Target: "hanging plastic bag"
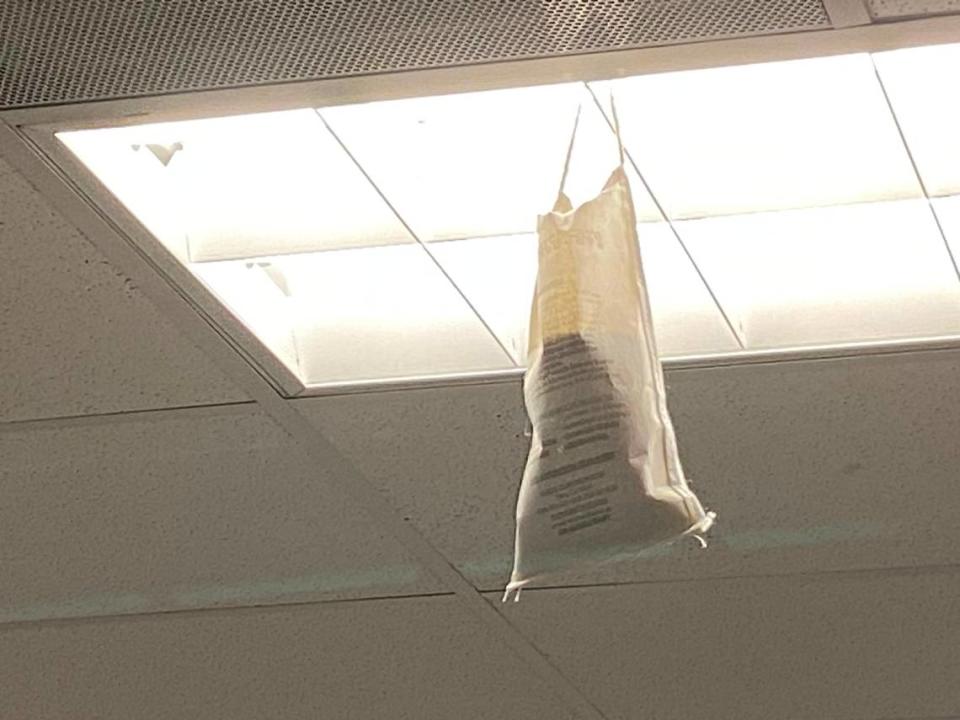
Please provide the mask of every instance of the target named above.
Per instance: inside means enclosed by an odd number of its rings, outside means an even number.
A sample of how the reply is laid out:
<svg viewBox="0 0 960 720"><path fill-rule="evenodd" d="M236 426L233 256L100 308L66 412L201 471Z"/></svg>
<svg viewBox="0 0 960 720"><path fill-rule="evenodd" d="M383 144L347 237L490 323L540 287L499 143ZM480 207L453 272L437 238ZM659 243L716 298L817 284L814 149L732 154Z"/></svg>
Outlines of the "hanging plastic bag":
<svg viewBox="0 0 960 720"><path fill-rule="evenodd" d="M574 209L563 191L578 123L574 126L557 200L552 211L538 219L539 267L531 314L527 369L524 381L524 398L532 429L532 442L518 498L514 569L503 600L532 580L585 565L630 557L655 544L708 530L715 516L706 512L685 481L665 400L665 389L639 251L635 218L618 125L615 121L620 160L598 196Z"/></svg>

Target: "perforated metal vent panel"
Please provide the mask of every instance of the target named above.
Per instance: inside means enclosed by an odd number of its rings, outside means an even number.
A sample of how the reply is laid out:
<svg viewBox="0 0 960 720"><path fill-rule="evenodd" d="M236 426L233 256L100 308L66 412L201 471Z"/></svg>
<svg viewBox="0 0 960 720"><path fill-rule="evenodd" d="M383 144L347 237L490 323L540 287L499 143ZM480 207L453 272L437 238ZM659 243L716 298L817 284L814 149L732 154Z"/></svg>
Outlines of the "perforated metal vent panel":
<svg viewBox="0 0 960 720"><path fill-rule="evenodd" d="M879 19L899 19L907 17L918 17L956 13L960 13L960 0L867 0L868 9L873 17Z"/></svg>
<svg viewBox="0 0 960 720"><path fill-rule="evenodd" d="M0 0L0 107L38 105L372 73L629 48L723 37L793 31L829 26L820 0L48 0Z"/></svg>

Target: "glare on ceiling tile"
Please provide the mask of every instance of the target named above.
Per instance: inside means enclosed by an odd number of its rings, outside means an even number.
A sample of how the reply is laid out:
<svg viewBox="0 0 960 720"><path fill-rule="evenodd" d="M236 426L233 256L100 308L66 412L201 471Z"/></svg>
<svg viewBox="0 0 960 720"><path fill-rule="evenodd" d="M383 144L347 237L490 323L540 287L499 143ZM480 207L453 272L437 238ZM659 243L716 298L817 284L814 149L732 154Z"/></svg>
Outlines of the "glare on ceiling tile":
<svg viewBox="0 0 960 720"><path fill-rule="evenodd" d="M739 347L736 338L726 324L721 313L691 261L666 223L644 223L637 227L642 260L653 316L658 352L663 357L709 354L737 351Z"/></svg>
<svg viewBox="0 0 960 720"><path fill-rule="evenodd" d="M430 249L520 364L525 363L530 311L537 271L537 239L535 234L438 242L431 244ZM694 267L666 223L643 223L637 228L653 315L659 354L664 357L705 354L738 350L738 345Z"/></svg>
<svg viewBox="0 0 960 720"><path fill-rule="evenodd" d="M165 176L168 192L155 194L152 205L139 195L135 205L152 213L176 216L185 235L190 260L196 262L412 241L404 228L312 109L140 126L66 133L58 135L123 201L128 186L143 187L145 182L144 160Z"/></svg>
<svg viewBox="0 0 960 720"><path fill-rule="evenodd" d="M57 136L89 169L99 180L179 261L186 263L190 260L183 202L181 190L167 169L145 145L144 137L163 142L166 135L166 126L138 126L133 128L103 129L61 133Z"/></svg>
<svg viewBox="0 0 960 720"><path fill-rule="evenodd" d="M865 204L681 221L676 226L732 319L741 326L748 348L778 348L960 333L960 288L941 237L925 200Z"/></svg>
<svg viewBox="0 0 960 720"><path fill-rule="evenodd" d="M768 210L917 197L921 192L876 79L868 55L854 55L639 76L592 85L601 96L614 91L626 145L667 214L673 218L691 218Z"/></svg>
<svg viewBox="0 0 960 720"><path fill-rule="evenodd" d="M192 269L225 306L295 374L299 372L299 362L296 340L297 328L293 325L292 300L271 275L272 264L266 261L235 260L193 264Z"/></svg>
<svg viewBox="0 0 960 720"><path fill-rule="evenodd" d="M441 375L512 368L515 364L419 245L398 245L271 258L272 264L285 281L296 338L301 376L307 384L317 384Z"/></svg>
<svg viewBox="0 0 960 720"><path fill-rule="evenodd" d="M526 359L528 322L538 267L537 235L527 234L434 242L430 244L430 251L465 294L518 364L523 364Z"/></svg>
<svg viewBox="0 0 960 720"><path fill-rule="evenodd" d="M947 195L960 192L960 94L956 91L958 73L960 73L960 43L898 50L874 55L877 67L927 191L932 195Z"/></svg>
<svg viewBox="0 0 960 720"><path fill-rule="evenodd" d="M606 120L582 84L576 83L403 100L322 109L321 114L414 231L424 241L535 232L537 215L549 211L554 202L578 106L581 112L566 190L575 204L596 195L619 160L614 136ZM634 191L640 219L660 220L659 213L639 186Z"/></svg>
<svg viewBox="0 0 960 720"><path fill-rule="evenodd" d="M948 243L955 261L960 265L960 194L955 196L934 198L932 204L945 238Z"/></svg>

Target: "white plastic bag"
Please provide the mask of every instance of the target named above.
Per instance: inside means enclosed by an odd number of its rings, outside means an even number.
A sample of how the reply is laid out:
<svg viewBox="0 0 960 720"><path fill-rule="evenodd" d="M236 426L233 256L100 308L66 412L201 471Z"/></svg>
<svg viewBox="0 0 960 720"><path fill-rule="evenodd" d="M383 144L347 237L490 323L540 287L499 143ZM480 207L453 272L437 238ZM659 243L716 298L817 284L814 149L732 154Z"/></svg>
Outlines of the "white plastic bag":
<svg viewBox="0 0 960 720"><path fill-rule="evenodd" d="M569 152L554 210L539 218L539 270L531 314L527 372L524 379L524 397L532 429L532 442L518 498L514 569L503 599L535 579L588 564L630 557L646 547L689 534L705 532L713 523L714 514L706 512L685 481L668 412L636 233L636 220L617 126L620 161L598 196L574 209L563 190L570 159Z"/></svg>

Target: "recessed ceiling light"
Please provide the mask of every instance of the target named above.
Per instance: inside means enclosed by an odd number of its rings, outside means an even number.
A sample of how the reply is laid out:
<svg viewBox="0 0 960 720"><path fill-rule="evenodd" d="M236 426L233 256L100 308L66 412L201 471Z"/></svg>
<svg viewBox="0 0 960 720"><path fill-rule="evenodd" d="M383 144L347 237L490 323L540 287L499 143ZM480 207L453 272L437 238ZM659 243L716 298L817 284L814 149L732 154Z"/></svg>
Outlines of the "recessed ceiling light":
<svg viewBox="0 0 960 720"><path fill-rule="evenodd" d="M640 76L597 85L603 94L614 91L627 145L669 217L677 219L915 197L922 194L867 55L842 56Z"/></svg>
<svg viewBox="0 0 960 720"><path fill-rule="evenodd" d="M926 188L931 195L947 195L960 193L960 98L956 90L958 73L960 69L960 44L905 49L877 54L875 58L877 67Z"/></svg>
<svg viewBox="0 0 960 720"><path fill-rule="evenodd" d="M307 386L498 371L524 364L529 306L536 274L536 217L553 204L575 114L582 108L568 191L575 203L595 195L617 160L606 93L614 91L629 155L644 180L628 167L637 207L640 240L661 355L721 354L746 350L949 335L960 331L960 288L947 246L926 200L869 55L854 55L635 77L587 86L577 83L62 133L57 136L194 276ZM953 192L952 163L938 163L933 147L954 142L945 123L930 125L932 93L917 89L948 52L930 49L928 54L883 56L878 63L914 154L930 188ZM938 200L944 228L953 234L953 204ZM953 109L937 104L945 119Z"/></svg>
<svg viewBox="0 0 960 720"><path fill-rule="evenodd" d="M934 219L924 200L861 204L712 218L679 222L678 230L744 336L748 349L777 348L960 333L960 286Z"/></svg>

